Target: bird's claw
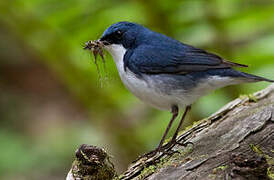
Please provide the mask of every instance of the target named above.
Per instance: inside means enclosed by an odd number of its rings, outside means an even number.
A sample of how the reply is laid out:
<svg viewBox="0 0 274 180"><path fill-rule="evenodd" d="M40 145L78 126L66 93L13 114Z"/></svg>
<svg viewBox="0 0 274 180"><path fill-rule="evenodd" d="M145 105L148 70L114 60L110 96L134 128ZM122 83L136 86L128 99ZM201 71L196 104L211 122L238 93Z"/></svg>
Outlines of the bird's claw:
<svg viewBox="0 0 274 180"><path fill-rule="evenodd" d="M194 145L192 142L187 142L183 143L176 141L175 141L173 146L177 145L181 146L186 147L189 145L195 146Z"/></svg>
<svg viewBox="0 0 274 180"><path fill-rule="evenodd" d="M176 145L182 146L185 147L189 145L189 144L192 145L194 144L191 142L182 143L177 141L172 141L171 139L171 141L159 148L154 149L154 150L147 153L139 157L135 162L141 159L144 159L145 161L149 160L150 163L152 163L156 161L158 159L165 155L170 156L171 156L176 153L180 153L178 152L180 151L171 149ZM156 155L159 154L159 156Z"/></svg>

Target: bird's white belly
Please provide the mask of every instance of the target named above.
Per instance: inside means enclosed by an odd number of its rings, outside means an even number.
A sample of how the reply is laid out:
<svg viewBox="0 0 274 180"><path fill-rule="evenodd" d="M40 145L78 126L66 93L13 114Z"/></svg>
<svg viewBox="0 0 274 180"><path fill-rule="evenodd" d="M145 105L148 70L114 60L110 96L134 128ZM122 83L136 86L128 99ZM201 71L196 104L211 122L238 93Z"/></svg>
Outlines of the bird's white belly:
<svg viewBox="0 0 274 180"><path fill-rule="evenodd" d="M137 78L133 72L131 72L128 68L126 72L122 69L119 72L121 79L126 87L137 97L143 101L159 109L166 110L171 110L172 105L176 105L178 104L174 98L174 96L172 96L159 92L156 87L153 86L153 82L147 79L145 80Z"/></svg>

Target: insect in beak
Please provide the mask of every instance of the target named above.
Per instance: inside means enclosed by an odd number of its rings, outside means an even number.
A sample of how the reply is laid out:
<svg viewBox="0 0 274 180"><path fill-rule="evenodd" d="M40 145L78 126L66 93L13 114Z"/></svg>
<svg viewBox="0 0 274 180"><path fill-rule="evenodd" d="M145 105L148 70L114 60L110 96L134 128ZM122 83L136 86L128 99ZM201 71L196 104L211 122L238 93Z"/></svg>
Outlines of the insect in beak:
<svg viewBox="0 0 274 180"><path fill-rule="evenodd" d="M89 40L91 41L86 42L83 48L84 50L88 50L92 51L93 54L95 59L95 63L96 63L96 59L98 54L99 54L103 61L103 62L105 61L103 51L103 47L108 44L106 41L95 40L93 41Z"/></svg>
<svg viewBox="0 0 274 180"><path fill-rule="evenodd" d="M102 79L100 73L101 75L97 61L97 59L98 53L102 59L104 67L105 73L106 71L106 69L104 55L103 50L104 46L109 45L110 43L106 41L102 40L98 39L100 40L88 41L87 41L83 47L84 50L88 50L92 52L94 56L94 62L96 66L99 77L99 79Z"/></svg>

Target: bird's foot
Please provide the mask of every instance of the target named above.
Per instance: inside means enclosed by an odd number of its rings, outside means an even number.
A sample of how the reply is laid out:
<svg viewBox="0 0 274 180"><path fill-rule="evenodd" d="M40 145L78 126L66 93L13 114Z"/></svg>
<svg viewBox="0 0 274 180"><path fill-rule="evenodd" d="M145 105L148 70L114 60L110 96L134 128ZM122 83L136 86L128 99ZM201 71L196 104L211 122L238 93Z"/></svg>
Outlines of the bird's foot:
<svg viewBox="0 0 274 180"><path fill-rule="evenodd" d="M166 152L170 153L171 151L171 155L175 153L179 153L179 151L177 150L172 150L172 148L176 145L184 147L187 147L189 145L193 146L195 145L191 142L180 142L175 139L172 139L172 140L168 142L165 146L167 146L167 150Z"/></svg>
<svg viewBox="0 0 274 180"><path fill-rule="evenodd" d="M139 156L137 160L135 162L141 159L143 159L145 161L154 162L158 159L162 157L164 155L171 155L176 151L173 151L167 144L160 147L160 148L158 147L155 149L143 155Z"/></svg>
<svg viewBox="0 0 274 180"><path fill-rule="evenodd" d="M177 141L175 138L173 141L173 139L169 142L168 143L168 147L171 148L172 148L176 145L183 146L183 147L187 147L189 145L195 146L194 145L192 142L182 142L184 143Z"/></svg>
<svg viewBox="0 0 274 180"><path fill-rule="evenodd" d="M171 140L171 141L167 143L159 148L159 147L139 157L135 162L141 159L145 160L146 161L150 161L148 162L152 163L159 159L165 155L170 156L176 153L180 153L178 152L180 151L171 149L176 145L182 146L185 147L189 145L189 144L192 145L194 144L192 142L182 143L175 140Z"/></svg>

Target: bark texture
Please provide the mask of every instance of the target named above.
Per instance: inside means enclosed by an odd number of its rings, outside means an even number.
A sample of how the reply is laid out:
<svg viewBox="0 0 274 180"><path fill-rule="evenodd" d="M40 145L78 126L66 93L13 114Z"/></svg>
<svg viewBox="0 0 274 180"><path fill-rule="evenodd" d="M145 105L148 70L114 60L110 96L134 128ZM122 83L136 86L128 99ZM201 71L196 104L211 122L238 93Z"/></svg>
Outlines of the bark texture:
<svg viewBox="0 0 274 180"><path fill-rule="evenodd" d="M195 123L192 127L182 132L178 138L181 143L192 142L185 147L177 145L172 149L178 152L169 155L163 154L158 154L150 159L142 158L137 160L130 165L126 171L118 177L123 180L134 179L165 180L184 179L199 179L203 180L210 179L237 179L241 180L248 179L253 180L274 179L274 89L274 85L272 85L261 91L251 95L243 96L231 102L210 117ZM113 176L112 178L118 178Z"/></svg>

